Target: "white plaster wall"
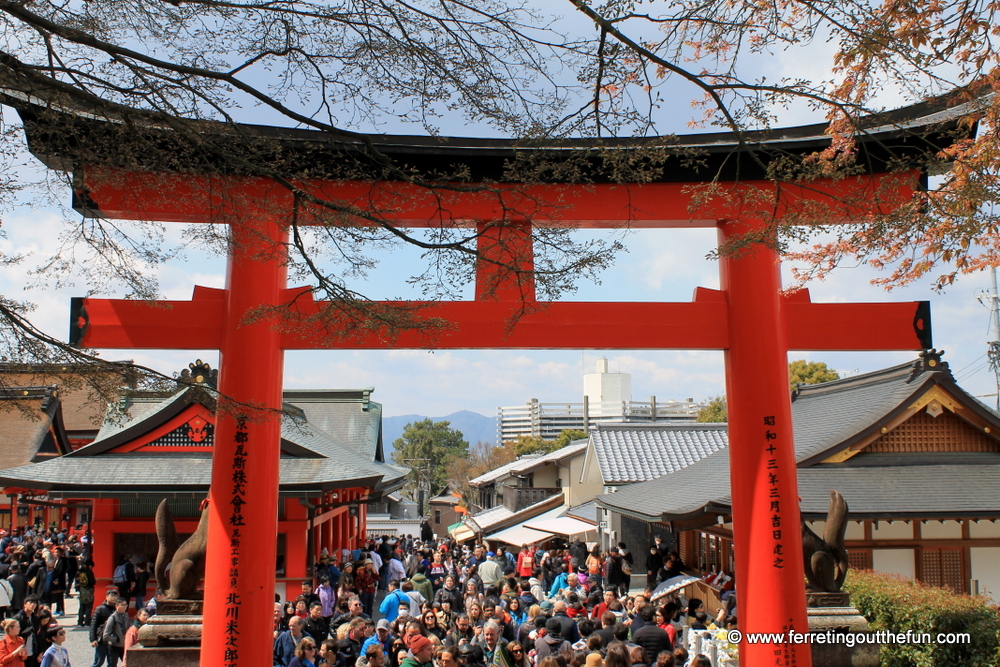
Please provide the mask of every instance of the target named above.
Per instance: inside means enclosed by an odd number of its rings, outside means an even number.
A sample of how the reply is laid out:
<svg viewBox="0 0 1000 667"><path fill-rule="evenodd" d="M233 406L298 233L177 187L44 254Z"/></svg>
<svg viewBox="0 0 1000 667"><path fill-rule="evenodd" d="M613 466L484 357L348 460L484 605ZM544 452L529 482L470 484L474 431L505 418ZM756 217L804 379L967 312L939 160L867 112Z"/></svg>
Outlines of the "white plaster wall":
<svg viewBox="0 0 1000 667"><path fill-rule="evenodd" d="M845 533L845 540L864 540L864 526L862 522L858 521L849 521ZM822 538L825 528L825 521L811 521L807 524L813 532Z"/></svg>
<svg viewBox="0 0 1000 667"><path fill-rule="evenodd" d="M554 487L560 471L554 464L548 464L533 471L533 486L537 488Z"/></svg>
<svg viewBox="0 0 1000 667"><path fill-rule="evenodd" d="M589 464L585 467L585 454L573 456L569 463L570 469L563 478L564 485L569 482L568 502L572 506L582 504L603 493L603 483L595 456L591 456Z"/></svg>
<svg viewBox="0 0 1000 667"><path fill-rule="evenodd" d="M856 521L849 522L845 532L845 539L850 540L864 540L864 527L863 522Z"/></svg>
<svg viewBox="0 0 1000 667"><path fill-rule="evenodd" d="M970 521L970 538L1000 538L1000 524L985 520L980 521Z"/></svg>
<svg viewBox="0 0 1000 667"><path fill-rule="evenodd" d="M876 571L893 574L897 574L911 579L915 578L915 549L875 549L872 551L873 569Z"/></svg>
<svg viewBox="0 0 1000 667"><path fill-rule="evenodd" d="M958 521L945 521L942 523L936 520L930 520L921 524L921 535L923 539L961 539L962 535L962 523Z"/></svg>
<svg viewBox="0 0 1000 667"><path fill-rule="evenodd" d="M909 522L893 521L891 524L887 521L877 521L877 527L873 526L872 535L874 539L913 539L913 527Z"/></svg>
<svg viewBox="0 0 1000 667"><path fill-rule="evenodd" d="M980 593L988 595L995 603L1000 602L1000 547L974 547L970 549L971 563L971 579L978 580Z"/></svg>

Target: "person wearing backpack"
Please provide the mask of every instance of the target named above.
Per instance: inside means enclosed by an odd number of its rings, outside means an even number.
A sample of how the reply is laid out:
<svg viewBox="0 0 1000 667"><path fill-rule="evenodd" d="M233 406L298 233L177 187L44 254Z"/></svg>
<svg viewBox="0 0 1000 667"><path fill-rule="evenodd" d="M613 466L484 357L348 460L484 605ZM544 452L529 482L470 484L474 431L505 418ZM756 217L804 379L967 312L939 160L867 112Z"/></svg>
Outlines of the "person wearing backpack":
<svg viewBox="0 0 1000 667"><path fill-rule="evenodd" d="M119 598L125 600L127 604L132 596L132 591L135 578L135 574L134 567L130 560L127 556L122 556L121 563L114 569L112 583L118 588L119 594Z"/></svg>
<svg viewBox="0 0 1000 667"><path fill-rule="evenodd" d="M107 655L108 667L117 667L124 655L125 636L131 623L127 614L128 602L123 599L117 599L115 610L107 619L104 626L102 636L107 648Z"/></svg>
<svg viewBox="0 0 1000 667"><path fill-rule="evenodd" d="M622 579L621 583L622 595L627 595L631 586L631 575L633 574L634 560L632 553L628 549L626 543L620 541L618 545L621 559Z"/></svg>
<svg viewBox="0 0 1000 667"><path fill-rule="evenodd" d="M104 640L104 627L111 616L116 610L118 598L118 591L114 588L108 588L104 603L97 607L92 616L90 634L91 644L95 651L92 667L101 667L109 657L108 646Z"/></svg>
<svg viewBox="0 0 1000 667"><path fill-rule="evenodd" d="M78 570L76 577L76 586L78 594L79 609L77 626L86 627L90 625L92 612L94 601L94 593L96 582L96 578L93 572L92 568L94 564L92 560L86 560Z"/></svg>
<svg viewBox="0 0 1000 667"><path fill-rule="evenodd" d="M0 579L0 620L7 619L11 614L11 606L14 595L13 585L6 579Z"/></svg>

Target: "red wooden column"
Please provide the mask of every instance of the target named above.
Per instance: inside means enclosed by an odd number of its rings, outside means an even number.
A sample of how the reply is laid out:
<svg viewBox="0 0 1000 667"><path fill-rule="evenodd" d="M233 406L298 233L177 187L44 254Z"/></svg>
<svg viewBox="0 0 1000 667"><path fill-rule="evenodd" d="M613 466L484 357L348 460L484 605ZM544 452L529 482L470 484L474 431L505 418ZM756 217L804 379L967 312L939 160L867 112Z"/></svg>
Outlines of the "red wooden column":
<svg viewBox="0 0 1000 667"><path fill-rule="evenodd" d="M207 666L269 667L272 662L272 631L277 529L283 354L271 320L245 323L246 314L258 306L280 305L287 278L284 263L287 232L266 215L264 220L237 220L230 226L231 246L227 272L227 290L220 355L219 392L224 398L218 414L209 502L208 552L206 565L204 618L200 664Z"/></svg>
<svg viewBox="0 0 1000 667"><path fill-rule="evenodd" d="M745 639L747 633L807 632L803 558L787 362L787 346L782 306L779 255L772 249L758 245L720 263L722 287L726 294L731 339L726 354L726 379L728 406L732 506L740 628L745 635L740 647L740 665L752 666L810 667L811 663L810 646L784 643L749 644ZM720 225L721 243L748 232L757 222L727 222Z"/></svg>

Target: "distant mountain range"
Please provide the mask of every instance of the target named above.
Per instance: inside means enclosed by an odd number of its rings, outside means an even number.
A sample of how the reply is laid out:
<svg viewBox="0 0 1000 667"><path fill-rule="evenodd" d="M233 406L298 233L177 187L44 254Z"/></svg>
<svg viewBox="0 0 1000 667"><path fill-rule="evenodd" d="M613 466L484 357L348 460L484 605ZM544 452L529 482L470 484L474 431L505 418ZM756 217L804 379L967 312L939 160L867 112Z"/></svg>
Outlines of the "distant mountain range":
<svg viewBox="0 0 1000 667"><path fill-rule="evenodd" d="M460 431L471 446L480 441L495 444L497 435L497 425L495 417L489 417L470 411L464 410L442 417L434 417L430 419L434 422L449 421L451 428ZM386 460L390 462L393 449L392 443L402 436L405 427L410 423L427 419L427 417L415 414L391 417L383 417L382 423L383 433L383 439Z"/></svg>

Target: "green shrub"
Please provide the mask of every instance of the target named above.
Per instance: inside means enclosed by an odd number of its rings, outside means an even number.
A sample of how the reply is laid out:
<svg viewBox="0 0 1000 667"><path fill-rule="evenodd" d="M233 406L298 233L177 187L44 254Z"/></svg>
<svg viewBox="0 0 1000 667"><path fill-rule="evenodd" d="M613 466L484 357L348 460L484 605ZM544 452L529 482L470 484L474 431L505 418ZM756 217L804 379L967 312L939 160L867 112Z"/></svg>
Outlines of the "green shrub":
<svg viewBox="0 0 1000 667"><path fill-rule="evenodd" d="M925 644L883 644L879 659L882 667L983 667L1000 665L1000 620L997 609L983 596L957 595L949 589L937 588L892 575L867 571L852 570L843 589L851 593L851 602L870 622L872 631L884 630L896 633L930 633L932 642ZM932 641L940 633L970 633L970 643L937 644Z"/></svg>

